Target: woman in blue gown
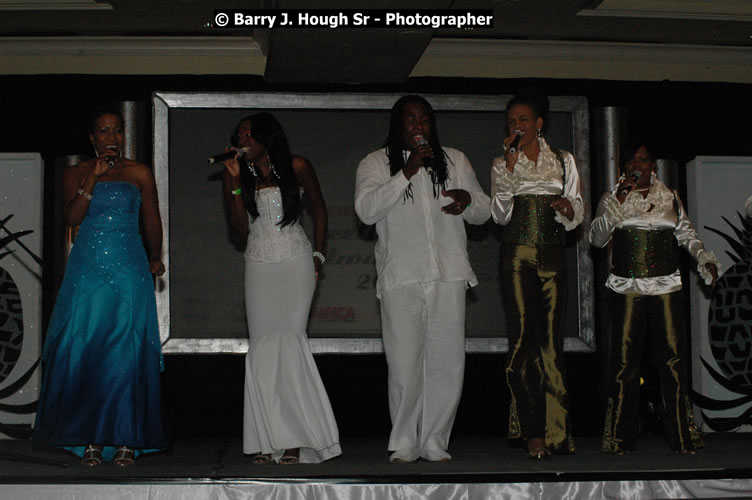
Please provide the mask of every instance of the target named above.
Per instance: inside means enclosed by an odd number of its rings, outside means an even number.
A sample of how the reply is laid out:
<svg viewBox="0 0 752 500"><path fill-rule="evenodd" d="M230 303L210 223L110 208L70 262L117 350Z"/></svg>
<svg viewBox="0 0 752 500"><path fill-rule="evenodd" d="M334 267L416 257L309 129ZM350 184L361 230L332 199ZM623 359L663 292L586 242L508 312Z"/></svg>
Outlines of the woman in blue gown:
<svg viewBox="0 0 752 500"><path fill-rule="evenodd" d="M160 372L163 368L152 274L163 275L164 266L160 259L162 234L155 181L148 166L122 157L123 121L119 112L100 111L91 120L90 138L97 157L67 169L64 174L64 217L67 224L80 227L68 261L65 275L51 318L42 355L44 370L34 433L35 444L63 447L81 457L84 465L93 466L109 460L120 466L133 465L139 453L166 448L167 440L161 408ZM144 237L149 252L147 258L139 231L139 216L143 222Z"/></svg>

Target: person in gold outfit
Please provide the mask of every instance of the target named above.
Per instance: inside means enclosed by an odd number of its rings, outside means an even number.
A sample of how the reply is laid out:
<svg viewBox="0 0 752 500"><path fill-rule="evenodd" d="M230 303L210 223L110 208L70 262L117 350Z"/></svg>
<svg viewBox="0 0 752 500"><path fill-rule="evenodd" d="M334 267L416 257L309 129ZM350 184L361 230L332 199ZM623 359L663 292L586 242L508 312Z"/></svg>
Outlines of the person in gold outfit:
<svg viewBox="0 0 752 500"><path fill-rule="evenodd" d="M566 296L565 233L577 227L583 219L584 212L578 172L572 154L550 148L542 134L548 107L548 98L517 95L510 100L506 109L506 121L508 136L504 141L504 156L494 159L492 166L492 198L491 211L494 221L503 226L500 265L501 280L507 321L509 344L506 371L507 382L511 395L509 439L526 439L529 459L545 459L552 453L574 453L575 449L571 434L569 405L562 357Z"/></svg>
<svg viewBox="0 0 752 500"><path fill-rule="evenodd" d="M718 276L718 263L714 255L706 250L686 214L678 194L655 177L656 163L651 148L639 142L635 147L628 148L624 156L623 173L617 185L601 197L589 234L592 246L603 247L612 241L612 267L605 286L609 289L609 313L611 320L611 351L609 355L608 395L602 447L603 452L622 455L634 448L637 437L640 367L644 356L657 368L661 388L663 418L669 446L678 453L693 454L704 445L696 425L687 393L688 381L687 346L678 247L683 246L698 263L698 271L708 284L714 283Z"/></svg>

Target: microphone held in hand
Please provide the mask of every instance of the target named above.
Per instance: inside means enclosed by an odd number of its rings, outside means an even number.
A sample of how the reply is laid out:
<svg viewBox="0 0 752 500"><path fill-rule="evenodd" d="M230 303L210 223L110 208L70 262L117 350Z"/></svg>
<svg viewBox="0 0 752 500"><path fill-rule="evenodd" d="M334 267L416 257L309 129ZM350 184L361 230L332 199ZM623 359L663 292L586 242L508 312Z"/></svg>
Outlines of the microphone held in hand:
<svg viewBox="0 0 752 500"><path fill-rule="evenodd" d="M117 158L114 156L107 156L109 157L105 157L105 159L107 163L108 168L111 169L115 167L116 165Z"/></svg>
<svg viewBox="0 0 752 500"><path fill-rule="evenodd" d="M423 157L423 164L426 170L429 175L433 174L432 163L432 159L429 157ZM420 136L416 136L416 145L419 147L429 146L429 144L425 137L418 135Z"/></svg>
<svg viewBox="0 0 752 500"><path fill-rule="evenodd" d="M629 179L630 177L635 183L641 177L642 173L643 172L639 171L635 170L636 171L632 171L629 175ZM621 196L627 196L632 189L632 185L628 185L623 188L620 192Z"/></svg>
<svg viewBox="0 0 752 500"><path fill-rule="evenodd" d="M511 144L510 145L508 150L510 154L514 154L517 152L522 135L522 133L519 129L514 131L515 137Z"/></svg>
<svg viewBox="0 0 752 500"><path fill-rule="evenodd" d="M222 162L226 160L235 158L237 154L238 155L242 155L244 151L240 148L233 147L228 151L212 156L208 158L208 162L210 165L218 162Z"/></svg>

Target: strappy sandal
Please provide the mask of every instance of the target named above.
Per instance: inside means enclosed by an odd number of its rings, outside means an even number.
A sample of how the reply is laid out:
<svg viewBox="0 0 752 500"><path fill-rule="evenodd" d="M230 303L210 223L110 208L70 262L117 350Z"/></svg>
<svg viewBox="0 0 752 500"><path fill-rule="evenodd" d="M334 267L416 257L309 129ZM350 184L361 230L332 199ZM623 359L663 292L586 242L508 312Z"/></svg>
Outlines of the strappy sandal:
<svg viewBox="0 0 752 500"><path fill-rule="evenodd" d="M529 449L528 450L528 457L532 460L543 460L549 458L550 454L549 450L545 447L534 447Z"/></svg>
<svg viewBox="0 0 752 500"><path fill-rule="evenodd" d="M289 449L285 451L283 455L278 462L279 464L288 465L299 464L299 458L300 448L297 449Z"/></svg>
<svg viewBox="0 0 752 500"><path fill-rule="evenodd" d="M113 461L114 464L121 467L127 467L135 465L135 451L125 446L121 446L116 449L115 455Z"/></svg>
<svg viewBox="0 0 752 500"><path fill-rule="evenodd" d="M530 442L534 440L529 438L528 443L528 458L532 460L543 460L549 458L551 454L547 447L545 445L545 441L541 439L540 441L544 443L543 445L534 445ZM538 439L535 440L538 441Z"/></svg>
<svg viewBox="0 0 752 500"><path fill-rule="evenodd" d="M271 463L272 461L271 455L267 454L263 454L259 453L254 456L252 460L252 463L258 465L262 465Z"/></svg>
<svg viewBox="0 0 752 500"><path fill-rule="evenodd" d="M103 462L102 451L102 447L94 445L88 445L85 450L82 459L82 464L89 467L93 467L99 465Z"/></svg>
<svg viewBox="0 0 752 500"><path fill-rule="evenodd" d="M698 449L696 448L685 448L677 451L678 454L685 455L696 455L698 451Z"/></svg>

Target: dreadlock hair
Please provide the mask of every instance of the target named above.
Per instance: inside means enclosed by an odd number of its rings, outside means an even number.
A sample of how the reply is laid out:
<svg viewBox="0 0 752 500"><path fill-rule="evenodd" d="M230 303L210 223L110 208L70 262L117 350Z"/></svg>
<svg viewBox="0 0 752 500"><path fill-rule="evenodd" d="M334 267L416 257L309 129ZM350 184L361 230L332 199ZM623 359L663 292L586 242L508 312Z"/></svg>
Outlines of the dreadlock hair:
<svg viewBox="0 0 752 500"><path fill-rule="evenodd" d="M390 173L393 177L405 167L405 161L403 152L405 148L403 137L403 115L405 107L412 103L420 103L425 107L429 115L431 131L430 137L426 138L432 150L442 152L433 158L432 172L433 194L437 199L442 188L446 189L446 183L448 179L447 158L446 154L441 147L433 108L426 99L418 95L407 95L400 98L394 105L391 111L389 130L383 145L385 147L390 167ZM405 194L412 199L411 185Z"/></svg>
<svg viewBox="0 0 752 500"><path fill-rule="evenodd" d="M292 167L292 158L286 136L280 124L272 114L267 112L260 112L242 118L238 123L231 138L231 144L237 148L238 142L237 130L244 121L250 121L251 136L259 143L266 147L269 159L279 177L277 179L272 173L272 179L280 189L283 208L283 218L278 224L283 227L295 222L300 218L301 206L298 182ZM242 198L248 213L255 219L259 214L255 198L256 194L257 178L250 170L255 167L249 162L241 158L240 179Z"/></svg>

